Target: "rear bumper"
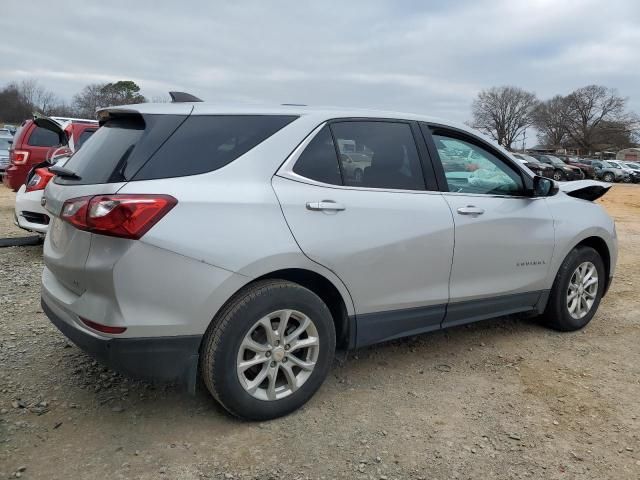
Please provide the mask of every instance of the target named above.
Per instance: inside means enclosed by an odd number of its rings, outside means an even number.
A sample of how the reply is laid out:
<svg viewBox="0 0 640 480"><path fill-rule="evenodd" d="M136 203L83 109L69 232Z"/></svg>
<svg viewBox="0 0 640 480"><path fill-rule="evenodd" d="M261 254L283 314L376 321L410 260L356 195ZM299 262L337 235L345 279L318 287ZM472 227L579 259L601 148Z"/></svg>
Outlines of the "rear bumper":
<svg viewBox="0 0 640 480"><path fill-rule="evenodd" d="M72 317L43 294L41 302L44 312L54 325L70 340L80 348L107 366L118 372L131 377L154 382L171 382L186 386L191 393L195 391L201 336L188 336L129 338L100 337L80 328Z"/></svg>
<svg viewBox="0 0 640 480"><path fill-rule="evenodd" d="M27 192L23 184L16 194L15 211L16 224L21 228L26 230L43 234L47 232L50 219L47 211L41 206L41 202L43 190Z"/></svg>
<svg viewBox="0 0 640 480"><path fill-rule="evenodd" d="M21 185L25 184L26 177L32 166L31 164L27 164L23 165L11 165L7 167L4 173L2 181L4 185L10 188L14 191L18 191Z"/></svg>

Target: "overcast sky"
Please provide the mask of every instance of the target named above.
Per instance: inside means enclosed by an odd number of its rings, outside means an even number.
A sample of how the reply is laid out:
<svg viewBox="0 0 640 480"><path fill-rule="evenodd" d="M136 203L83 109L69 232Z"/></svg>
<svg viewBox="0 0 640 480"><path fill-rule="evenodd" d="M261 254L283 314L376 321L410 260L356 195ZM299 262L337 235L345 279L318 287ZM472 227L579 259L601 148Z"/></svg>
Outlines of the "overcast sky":
<svg viewBox="0 0 640 480"><path fill-rule="evenodd" d="M0 26L0 82L34 78L67 100L88 83L133 79L140 85L144 94L150 98L176 89L193 93L209 101L359 106L419 112L462 122L470 118L470 103L479 90L498 85L515 85L533 91L544 98L592 83L614 87L630 99L629 107L640 113L640 0L624 0L354 1L182 1L101 1L27 0L4 5Z"/></svg>

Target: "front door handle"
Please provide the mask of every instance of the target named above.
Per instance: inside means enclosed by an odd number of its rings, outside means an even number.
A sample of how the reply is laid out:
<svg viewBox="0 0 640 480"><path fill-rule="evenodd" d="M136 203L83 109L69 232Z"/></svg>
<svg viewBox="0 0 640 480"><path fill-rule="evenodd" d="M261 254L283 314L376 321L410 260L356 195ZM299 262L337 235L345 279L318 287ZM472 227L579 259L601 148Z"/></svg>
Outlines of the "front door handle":
<svg viewBox="0 0 640 480"><path fill-rule="evenodd" d="M475 216L483 214L485 212L483 208L477 207L473 205L467 205L469 206L458 208L457 210L458 214L465 215L470 215Z"/></svg>
<svg viewBox="0 0 640 480"><path fill-rule="evenodd" d="M331 200L325 200L317 202L307 202L305 207L309 210L318 211L341 211L345 210L345 206L341 204Z"/></svg>

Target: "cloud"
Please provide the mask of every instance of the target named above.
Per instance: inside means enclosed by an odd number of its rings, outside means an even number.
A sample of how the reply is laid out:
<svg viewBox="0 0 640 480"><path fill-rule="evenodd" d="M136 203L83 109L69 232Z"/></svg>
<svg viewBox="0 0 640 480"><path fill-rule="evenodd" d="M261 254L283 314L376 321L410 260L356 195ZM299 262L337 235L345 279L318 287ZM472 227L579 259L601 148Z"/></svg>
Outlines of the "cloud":
<svg viewBox="0 0 640 480"><path fill-rule="evenodd" d="M173 2L117 0L80 5L72 0L14 2L0 20L4 37L15 41L0 44L0 78L7 81L33 77L65 98L70 98L87 83L131 79L137 82L148 97L165 95L168 90L186 90L208 100L220 102L288 102L312 104L358 106L422 112L459 121L468 120L471 101L479 90L497 85L517 85L547 97L595 82L618 88L633 109L640 112L640 2L633 0L608 0L605 7L598 0L458 1L454 2L403 0L297 2L293 0L225 2L194 1L182 9Z"/></svg>

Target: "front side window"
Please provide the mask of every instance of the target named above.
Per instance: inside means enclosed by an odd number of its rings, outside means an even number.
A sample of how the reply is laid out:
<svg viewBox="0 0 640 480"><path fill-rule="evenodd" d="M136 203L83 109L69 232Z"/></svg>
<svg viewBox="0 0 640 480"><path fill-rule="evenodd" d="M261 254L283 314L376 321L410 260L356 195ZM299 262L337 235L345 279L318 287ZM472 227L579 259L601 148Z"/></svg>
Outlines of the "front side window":
<svg viewBox="0 0 640 480"><path fill-rule="evenodd" d="M523 191L523 185L520 175L494 154L487 150L464 140L440 134L434 134L433 138L443 167L449 191L454 192L477 194L520 195Z"/></svg>
<svg viewBox="0 0 640 480"><path fill-rule="evenodd" d="M414 190L425 190L425 184L416 144L409 124L397 122L371 121L347 121L330 124L338 148L344 184L350 186L374 188Z"/></svg>

